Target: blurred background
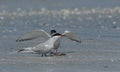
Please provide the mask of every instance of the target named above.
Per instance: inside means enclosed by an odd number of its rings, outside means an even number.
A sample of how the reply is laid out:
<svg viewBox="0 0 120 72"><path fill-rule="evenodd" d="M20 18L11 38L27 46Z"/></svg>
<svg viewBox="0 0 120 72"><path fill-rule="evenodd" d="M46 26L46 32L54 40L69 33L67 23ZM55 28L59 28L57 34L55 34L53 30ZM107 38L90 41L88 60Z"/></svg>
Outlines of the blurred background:
<svg viewBox="0 0 120 72"><path fill-rule="evenodd" d="M120 35L120 0L0 0L0 72L51 72L68 72L66 71L73 72L73 71L80 72L78 71L85 72L118 72L120 71L119 67L120 67ZM67 39L62 39L61 42L61 47L59 51L64 52L68 55L64 57L40 57L40 55L36 54L29 54L15 53L16 50L26 47L34 46L46 40L40 39L18 43L16 40L19 36L23 34L32 30L40 30L42 29L48 32L48 34L51 29L55 29L59 32L63 34L64 30L69 30L74 32L79 35L83 43L79 44L78 44Z"/></svg>

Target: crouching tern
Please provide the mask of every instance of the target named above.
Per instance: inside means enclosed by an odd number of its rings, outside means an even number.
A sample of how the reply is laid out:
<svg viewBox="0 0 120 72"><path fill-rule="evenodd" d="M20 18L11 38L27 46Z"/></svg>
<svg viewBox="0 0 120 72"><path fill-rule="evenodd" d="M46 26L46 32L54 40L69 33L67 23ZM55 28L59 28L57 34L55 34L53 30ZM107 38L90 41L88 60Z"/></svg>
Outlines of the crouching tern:
<svg viewBox="0 0 120 72"><path fill-rule="evenodd" d="M45 55L49 52L51 52L51 50L55 49L56 51L56 55L58 53L58 49L60 45L60 39L64 37L69 39L73 41L75 41L79 43L81 43L80 37L78 36L74 33L70 31L66 31L68 30L64 31L64 33L63 34L57 33L56 30L52 30L51 29L50 34L43 30L35 30L31 31L17 38L19 39L15 40L18 42L24 41L31 40L41 37L43 37L47 39L48 40L44 42L37 45L33 47L23 48L17 51L20 52L30 52L39 53L43 55L41 56L47 56Z"/></svg>

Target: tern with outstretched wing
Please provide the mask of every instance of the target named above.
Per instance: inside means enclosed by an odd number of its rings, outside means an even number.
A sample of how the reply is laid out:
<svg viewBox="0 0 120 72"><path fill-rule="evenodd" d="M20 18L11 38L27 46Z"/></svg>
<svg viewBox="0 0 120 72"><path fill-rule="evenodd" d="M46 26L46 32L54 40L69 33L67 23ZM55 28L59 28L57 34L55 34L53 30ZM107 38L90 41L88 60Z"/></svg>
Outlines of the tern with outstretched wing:
<svg viewBox="0 0 120 72"><path fill-rule="evenodd" d="M43 38L49 39L43 43L40 44L35 46L36 47L24 48L18 51L19 52L27 51L27 52L31 51L29 52L35 52L43 54L41 55L46 55L46 53L52 51L50 50L55 49L56 50L56 54L59 52L57 52L60 45L60 38L64 37L69 39L73 41L75 41L79 43L81 43L81 41L79 37L79 36L74 33L70 31L66 31L62 34L57 33L55 30L51 30L51 32L49 35L46 31L42 30L36 30L29 32L25 34L22 36L18 37L18 39L16 41L18 42L30 40L35 39L41 37L45 37Z"/></svg>

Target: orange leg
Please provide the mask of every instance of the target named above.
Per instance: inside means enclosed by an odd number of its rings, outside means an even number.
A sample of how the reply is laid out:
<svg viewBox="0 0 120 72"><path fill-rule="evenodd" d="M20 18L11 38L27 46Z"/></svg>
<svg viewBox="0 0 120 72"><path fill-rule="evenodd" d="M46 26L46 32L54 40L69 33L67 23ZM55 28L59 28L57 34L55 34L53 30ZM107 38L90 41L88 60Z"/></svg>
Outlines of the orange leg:
<svg viewBox="0 0 120 72"><path fill-rule="evenodd" d="M59 55L58 49L56 49L55 55Z"/></svg>

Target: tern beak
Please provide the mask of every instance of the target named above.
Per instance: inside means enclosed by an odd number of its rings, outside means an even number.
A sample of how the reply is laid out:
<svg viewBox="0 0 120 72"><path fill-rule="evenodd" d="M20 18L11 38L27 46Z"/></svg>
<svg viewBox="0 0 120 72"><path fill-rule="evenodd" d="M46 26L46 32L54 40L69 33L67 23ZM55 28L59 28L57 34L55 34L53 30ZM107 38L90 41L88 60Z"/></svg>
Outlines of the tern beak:
<svg viewBox="0 0 120 72"><path fill-rule="evenodd" d="M62 34L61 34L60 36L66 36Z"/></svg>

